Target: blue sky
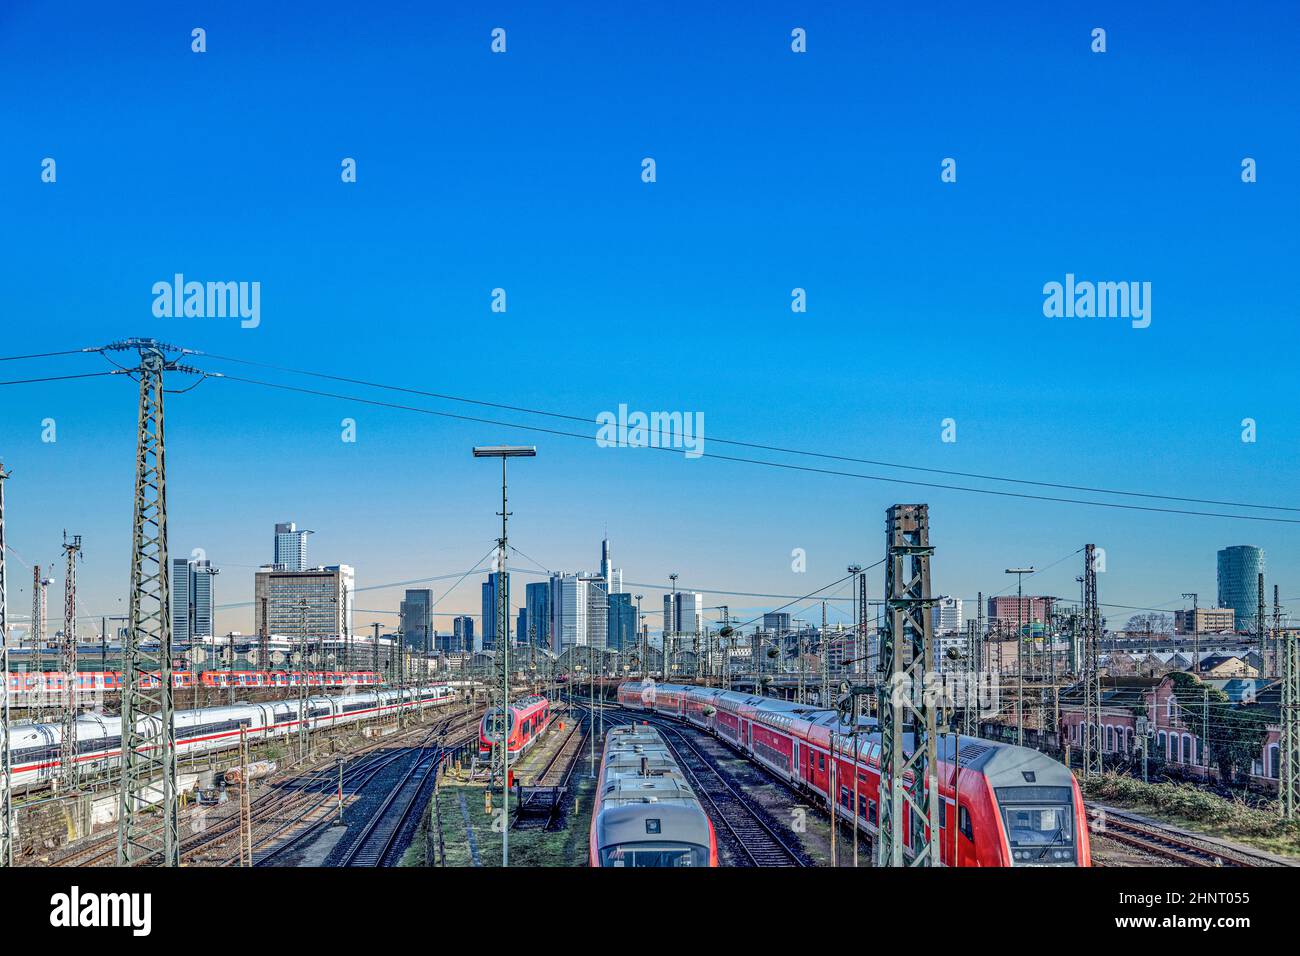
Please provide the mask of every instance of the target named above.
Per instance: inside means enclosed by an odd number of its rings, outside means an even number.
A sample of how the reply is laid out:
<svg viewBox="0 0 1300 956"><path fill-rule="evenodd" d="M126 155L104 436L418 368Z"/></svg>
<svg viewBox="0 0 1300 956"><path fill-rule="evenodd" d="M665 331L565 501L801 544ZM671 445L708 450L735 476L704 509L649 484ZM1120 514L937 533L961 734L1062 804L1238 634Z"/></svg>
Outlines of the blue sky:
<svg viewBox="0 0 1300 956"><path fill-rule="evenodd" d="M617 409L701 411L710 435L960 471L1300 507L1294 478L1297 212L1293 5L1263 3L1241 18L1179 4L1032 4L999 16L958 3L827 11L803 4L488 6L140 3L125 11L94 4L11 2L0 13L0 199L7 223L5 355L87 346L137 334L226 355L586 416ZM628 580L802 595L883 554L883 509L899 500L931 503L936 590L969 598L1006 587L1005 566L1054 563L1092 540L1107 550L1102 601L1174 608L1187 590L1214 599L1214 551L1228 544L1260 544L1284 597L1300 598L1295 526L1024 501L664 455L208 380L168 404L171 551L201 548L221 567L220 601L251 601L253 567L268 559L274 521L314 528L313 559L356 566L358 587L466 570L493 544L498 473L469 455L471 444L533 440L540 456L514 469L512 541L547 568L594 568L606 527ZM87 614L116 613L128 581L135 395L130 381L109 378L4 388L0 454L9 468L9 540L21 561L56 562L61 529L83 534L82 604ZM1152 282L1152 324L1043 317L1041 286L1065 277ZM262 322L153 317L151 286L179 272L191 279L260 281ZM96 355L0 364L0 379L107 369ZM1072 596L1081 557L1043 573L1034 590ZM781 600L709 595L705 603L752 615ZM441 610L478 612L477 575L444 600ZM366 592L362 609L395 610L398 590ZM27 568L13 563L18 619L29 605ZM249 610L230 608L220 626L250 630ZM507 29L507 54L489 53L492 28ZM792 28L807 29L808 53L790 52ZM1242 158L1258 160L1258 183L1241 183ZM957 159L958 182L940 183L942 158ZM342 418L357 419L357 443L339 441ZM340 182L342 158L357 159L358 182ZM808 312L790 312L792 288L807 289ZM207 53L190 52L192 28L207 29ZM1092 28L1107 29L1107 53L1090 52ZM508 312L489 311L494 287L507 289ZM42 158L57 160L57 183L41 183ZM1240 441L1244 417L1258 421L1258 442ZM640 182L645 156L656 159L658 182ZM42 419L56 419L58 442L41 442ZM939 441L946 417L957 420L957 443ZM807 551L807 572L791 572L792 549Z"/></svg>

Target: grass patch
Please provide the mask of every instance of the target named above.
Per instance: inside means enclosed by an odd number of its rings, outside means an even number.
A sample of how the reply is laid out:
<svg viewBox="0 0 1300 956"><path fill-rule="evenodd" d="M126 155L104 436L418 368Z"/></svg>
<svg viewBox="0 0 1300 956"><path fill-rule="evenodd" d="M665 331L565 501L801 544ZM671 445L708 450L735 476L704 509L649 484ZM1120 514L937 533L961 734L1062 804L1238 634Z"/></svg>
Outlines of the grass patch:
<svg viewBox="0 0 1300 956"><path fill-rule="evenodd" d="M1300 856L1300 823L1283 821L1276 812L1253 807L1241 798L1225 798L1192 785L1179 783L1161 783L1149 784L1121 774L1108 773L1094 779L1080 778L1080 784L1088 798L1102 800L1149 815L1159 820L1282 855Z"/></svg>

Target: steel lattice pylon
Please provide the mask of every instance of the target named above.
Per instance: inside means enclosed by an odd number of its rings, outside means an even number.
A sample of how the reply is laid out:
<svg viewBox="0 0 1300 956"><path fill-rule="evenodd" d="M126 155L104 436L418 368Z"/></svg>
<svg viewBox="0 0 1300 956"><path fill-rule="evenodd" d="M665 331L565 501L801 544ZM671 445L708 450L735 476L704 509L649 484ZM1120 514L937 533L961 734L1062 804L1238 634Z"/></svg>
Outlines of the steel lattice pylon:
<svg viewBox="0 0 1300 956"><path fill-rule="evenodd" d="M939 805L936 772L936 709L928 691L926 678L933 652L930 562L933 550L928 541L928 505L893 505L887 512L887 545L884 625L880 633L879 657L882 680L878 693L878 714L881 736L879 833L875 844L877 866L941 866L938 830ZM911 859L904 858L903 808L908 807L913 830L907 842ZM903 739L910 724L913 748L908 754ZM904 784L907 773L913 774L911 786Z"/></svg>
<svg viewBox="0 0 1300 956"><path fill-rule="evenodd" d="M118 865L131 865L161 855L162 865L179 866L175 740L173 706L171 628L167 542L163 384L163 371L181 368L166 359L163 346L151 340L133 340L109 348L138 349L141 361L138 373L140 389L129 618L123 654L124 684L122 692L122 761L117 850Z"/></svg>
<svg viewBox="0 0 1300 956"><path fill-rule="evenodd" d="M1281 645L1283 684L1281 715L1281 737L1279 779L1279 806L1284 819L1294 819L1300 815L1300 637L1294 634L1284 634L1279 637Z"/></svg>
<svg viewBox="0 0 1300 956"><path fill-rule="evenodd" d="M78 669L78 651L76 635L76 564L81 548L81 539L78 534L69 541L65 530L63 549L66 557L63 631L61 643L60 666L64 684L60 702L63 710L60 744L60 758L61 782L67 788L75 786L77 777L76 755L77 751L76 723L79 700L76 677Z"/></svg>
<svg viewBox="0 0 1300 956"><path fill-rule="evenodd" d="M3 778L0 782L0 866L12 866L13 822L11 800L11 753L9 743L10 668L8 639L6 550L5 529L5 482L9 475L0 463L0 662L2 666L0 692L0 774Z"/></svg>
<svg viewBox="0 0 1300 956"><path fill-rule="evenodd" d="M1086 544L1085 549L1084 604L1082 611L1083 649L1083 663L1081 677L1083 684L1083 721L1081 725L1081 737L1083 752L1083 768L1086 776L1096 776L1102 774L1101 714L1099 651L1101 625L1097 591L1095 544Z"/></svg>

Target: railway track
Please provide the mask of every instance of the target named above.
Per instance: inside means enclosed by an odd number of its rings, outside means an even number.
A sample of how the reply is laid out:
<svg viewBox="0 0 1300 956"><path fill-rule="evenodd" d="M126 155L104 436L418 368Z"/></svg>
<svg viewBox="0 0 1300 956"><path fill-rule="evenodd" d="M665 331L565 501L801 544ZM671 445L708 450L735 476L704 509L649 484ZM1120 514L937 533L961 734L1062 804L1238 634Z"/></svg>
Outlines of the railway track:
<svg viewBox="0 0 1300 956"><path fill-rule="evenodd" d="M1193 867L1242 867L1285 866L1281 862L1272 858L1225 846L1214 841L1204 840L1152 822L1144 821L1111 808L1090 808L1102 810L1101 823L1095 831L1095 835L1184 866Z"/></svg>
<svg viewBox="0 0 1300 956"><path fill-rule="evenodd" d="M758 867L802 867L806 865L803 855L792 847L767 823L762 814L730 781L711 756L697 746L679 728L648 715L630 716L606 711L605 719L611 723L630 724L639 719L648 720L662 733L668 746L704 801L714 824L732 835L734 841L751 865Z"/></svg>
<svg viewBox="0 0 1300 956"><path fill-rule="evenodd" d="M254 851L311 815L333 800L338 778L337 766L331 764L312 771L299 779L256 798L250 808L255 832L253 845ZM183 812L179 821L182 833L181 856L183 865L204 862L198 859L199 854L224 842L238 839L240 823L237 799L231 802L231 810L209 823L200 822L211 816L203 806L195 805ZM344 770L345 787L359 778L367 781L403 753L383 750L392 746L392 740L379 740L352 753ZM82 846L48 864L57 867L81 867L111 865L116 863L116 834L109 834L88 841ZM441 718L438 729L444 730L460 717L463 726L477 725L477 717L466 717L459 714ZM239 857L237 848L228 857L213 865L238 865ZM272 827L266 831L268 818Z"/></svg>
<svg viewBox="0 0 1300 956"><path fill-rule="evenodd" d="M340 865L344 867L382 867L389 859L399 834L414 810L416 802L428 779L450 751L442 746L421 748L399 783L389 794L378 810L366 824L360 835L345 853Z"/></svg>
<svg viewBox="0 0 1300 956"><path fill-rule="evenodd" d="M510 823L511 830L537 829L539 819L541 829L554 830L562 803L583 747L587 742L590 731L586 720L574 721L565 738L549 757L530 785L534 791L550 789L551 800L544 820L537 814L537 820L524 816L523 807L519 807Z"/></svg>
<svg viewBox="0 0 1300 956"><path fill-rule="evenodd" d="M358 776L345 777L345 788L356 798L382 772L407 757L411 760L399 783L393 787L377 812L368 818L361 834L346 851L342 866L384 866L398 834L414 809L415 801L438 762L451 754L473 736L466 728L478 728L476 717L452 729L457 745L445 746L435 743L447 733L448 722L429 732L419 744L385 754L383 762L363 768ZM335 824L334 815L327 813L302 830L268 852L254 863L257 867L273 866L316 836L324 829ZM296 816L275 831L254 841L254 850L280 835L290 826L301 823L302 818ZM372 844L387 840L375 862L369 862L373 851L365 846L368 841ZM328 790L312 812L333 802L337 797ZM396 812L401 815L390 827L384 818ZM410 787L414 775L421 771L417 784Z"/></svg>

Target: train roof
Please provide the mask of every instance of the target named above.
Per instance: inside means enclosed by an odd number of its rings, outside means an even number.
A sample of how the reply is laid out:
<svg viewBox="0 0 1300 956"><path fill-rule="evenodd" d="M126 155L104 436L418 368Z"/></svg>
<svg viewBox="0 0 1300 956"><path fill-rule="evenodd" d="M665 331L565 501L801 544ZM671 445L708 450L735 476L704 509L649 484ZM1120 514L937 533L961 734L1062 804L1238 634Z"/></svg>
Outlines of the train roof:
<svg viewBox="0 0 1300 956"><path fill-rule="evenodd" d="M710 846L711 839L707 817L700 810L697 804L683 805L633 803L604 809L596 821L595 834L597 849L613 846L641 843L683 843L704 847Z"/></svg>

